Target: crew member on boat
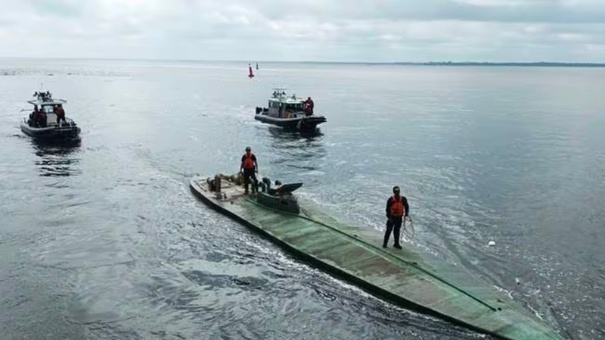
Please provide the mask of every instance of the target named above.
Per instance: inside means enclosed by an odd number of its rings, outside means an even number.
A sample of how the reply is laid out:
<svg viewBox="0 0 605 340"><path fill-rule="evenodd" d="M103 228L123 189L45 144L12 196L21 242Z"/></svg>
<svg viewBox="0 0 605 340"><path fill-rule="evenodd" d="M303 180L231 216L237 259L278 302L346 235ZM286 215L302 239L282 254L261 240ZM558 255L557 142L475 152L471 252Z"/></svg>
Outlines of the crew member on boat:
<svg viewBox="0 0 605 340"><path fill-rule="evenodd" d="M38 114L38 109L37 105L35 105L33 110L31 114L30 112L28 124L31 126L35 124L37 124Z"/></svg>
<svg viewBox="0 0 605 340"><path fill-rule="evenodd" d="M400 188L396 185L393 189L393 195L387 200L386 209L386 213L387 221L383 244L383 248L387 248L387 244L392 230L393 231L394 237L394 247L400 249L402 248L399 242L400 240L400 233L403 220L404 217L408 216L409 210L408 202L406 197L400 195Z"/></svg>
<svg viewBox="0 0 605 340"><path fill-rule="evenodd" d="M248 187L250 183L250 178L254 179L253 180L252 191L256 193L258 186L258 182L255 173L259 172L258 171L258 166L256 156L251 152L251 148L249 146L245 148L246 153L242 157L241 162L240 171L242 171L244 179L245 194L249 194Z"/></svg>
<svg viewBox="0 0 605 340"><path fill-rule="evenodd" d="M63 120L63 122L67 123L65 117L65 112L62 106L62 104L59 104L54 107L54 113L56 114L57 118L57 125L59 125L60 121Z"/></svg>
<svg viewBox="0 0 605 340"><path fill-rule="evenodd" d="M313 100L309 97L308 96L307 100L303 101L304 106L305 104L305 108L304 110L307 116L309 116L313 115L314 104Z"/></svg>
<svg viewBox="0 0 605 340"><path fill-rule="evenodd" d="M39 127L46 127L46 122L47 118L46 113L42 110L39 109L37 105L34 107L34 111L30 115L30 126Z"/></svg>

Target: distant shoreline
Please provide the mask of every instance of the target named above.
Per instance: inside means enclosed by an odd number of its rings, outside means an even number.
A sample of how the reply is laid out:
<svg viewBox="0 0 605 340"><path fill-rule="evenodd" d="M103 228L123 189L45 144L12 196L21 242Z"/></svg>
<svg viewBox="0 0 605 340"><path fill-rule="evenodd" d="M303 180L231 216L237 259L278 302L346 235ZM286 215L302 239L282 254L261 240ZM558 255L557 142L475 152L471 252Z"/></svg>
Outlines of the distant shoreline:
<svg viewBox="0 0 605 340"><path fill-rule="evenodd" d="M269 63L292 63L315 64L343 64L376 65L391 65L414 66L444 66L448 67L463 66L487 66L516 67L605 67L605 63L584 63L562 62L317 62L313 61L299 62L284 62L277 61Z"/></svg>
<svg viewBox="0 0 605 340"><path fill-rule="evenodd" d="M422 66L447 66L451 67L460 66L489 66L512 67L571 67L594 68L600 68L605 67L605 62L601 63L597 62L502 62L478 62L474 61L462 62L441 61L421 62L415 62L395 61L389 62L349 61L297 61L243 60L205 60L183 59L140 59L118 58L56 58L18 57L0 57L0 61L5 60L55 60L90 61L94 60L103 61L133 61L156 62L174 62L181 63L185 62L198 63L242 63L246 64L258 63L262 65L263 63L270 64L312 64L335 65L341 64L344 65L374 65L378 66L383 65Z"/></svg>
<svg viewBox="0 0 605 340"><path fill-rule="evenodd" d="M425 62L421 63L407 62L395 62L391 64L404 65L435 66L529 66L552 67L605 67L605 63L580 63L558 62Z"/></svg>

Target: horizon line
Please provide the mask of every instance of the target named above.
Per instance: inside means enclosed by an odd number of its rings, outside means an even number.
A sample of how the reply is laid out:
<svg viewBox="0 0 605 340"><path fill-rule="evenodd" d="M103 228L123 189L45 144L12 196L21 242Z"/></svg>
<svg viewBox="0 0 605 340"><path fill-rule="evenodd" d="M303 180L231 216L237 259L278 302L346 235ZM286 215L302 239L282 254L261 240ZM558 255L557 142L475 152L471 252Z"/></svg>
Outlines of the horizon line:
<svg viewBox="0 0 605 340"><path fill-rule="evenodd" d="M332 61L310 60L299 61L291 60L260 60L256 61L227 59L220 60L200 59L177 59L155 58L104 58L82 57L20 57L0 56L0 60L13 59L36 60L96 60L119 61L147 61L156 62L160 61L185 62L205 62L254 63L268 63L331 64L361 64L384 65L422 65L445 66L449 65L453 66L468 65L505 66L509 65L513 66L529 65L538 66L605 66L605 62L553 61Z"/></svg>

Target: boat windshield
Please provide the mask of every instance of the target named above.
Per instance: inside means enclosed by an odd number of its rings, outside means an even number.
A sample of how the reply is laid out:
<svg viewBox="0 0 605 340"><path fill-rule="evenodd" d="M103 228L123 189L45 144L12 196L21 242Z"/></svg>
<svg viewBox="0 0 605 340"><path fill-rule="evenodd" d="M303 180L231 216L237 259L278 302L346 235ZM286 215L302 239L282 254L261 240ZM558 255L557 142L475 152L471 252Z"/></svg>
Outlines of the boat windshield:
<svg viewBox="0 0 605 340"><path fill-rule="evenodd" d="M54 113L54 105L42 105L41 107L41 111L47 113L47 114L52 113Z"/></svg>
<svg viewBox="0 0 605 340"><path fill-rule="evenodd" d="M295 104L286 104L286 110L291 111L303 111L304 108L302 103L297 103Z"/></svg>

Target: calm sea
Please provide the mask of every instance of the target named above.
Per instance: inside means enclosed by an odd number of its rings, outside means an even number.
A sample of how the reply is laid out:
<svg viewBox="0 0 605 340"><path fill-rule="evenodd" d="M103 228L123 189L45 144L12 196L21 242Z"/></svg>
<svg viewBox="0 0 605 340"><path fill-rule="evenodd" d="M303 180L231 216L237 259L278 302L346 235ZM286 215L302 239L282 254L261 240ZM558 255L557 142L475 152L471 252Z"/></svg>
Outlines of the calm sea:
<svg viewBox="0 0 605 340"><path fill-rule="evenodd" d="M331 214L382 233L385 202L393 185L399 185L410 201L417 236L406 246L467 268L540 315L548 325L575 339L605 339L605 240L603 198L605 194L605 68L461 67L261 63L256 78L247 79L247 63L205 63L160 61L4 60L0 61L0 330L3 339L477 339L485 336L387 304L301 262L255 234L197 201L188 190L188 181L194 174L236 173L245 146L253 147L262 175L285 182L302 180L301 199L321 205ZM28 114L26 101L41 87L68 101L65 112L83 128L80 145L47 145L34 142L19 130L19 121ZM254 107L265 105L275 86L315 100L315 110L329 119L316 136L288 134L253 120Z"/></svg>

